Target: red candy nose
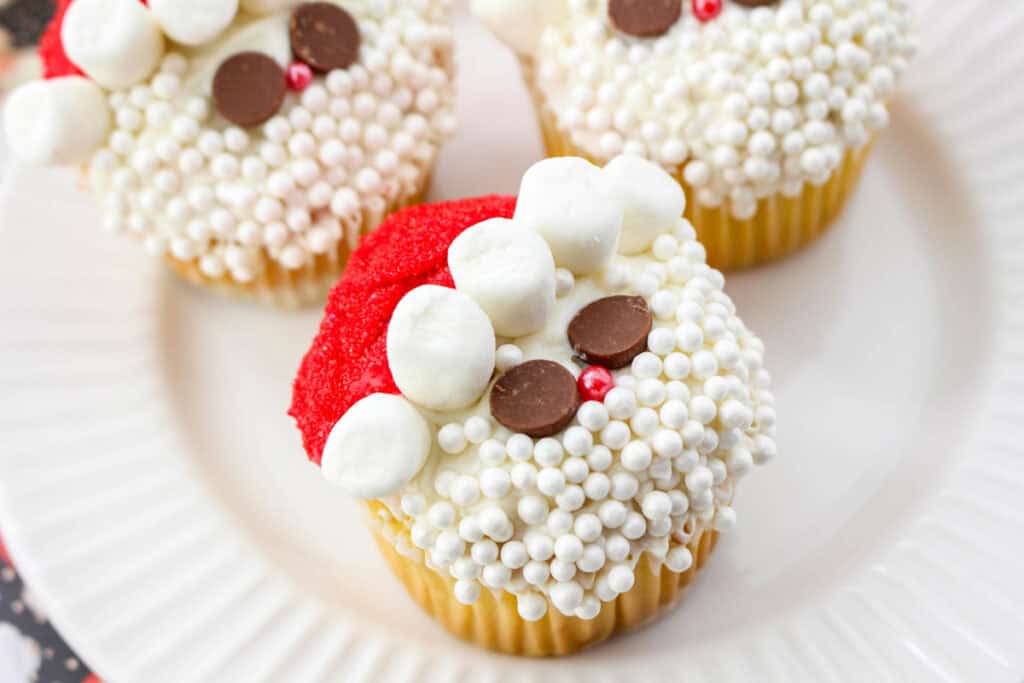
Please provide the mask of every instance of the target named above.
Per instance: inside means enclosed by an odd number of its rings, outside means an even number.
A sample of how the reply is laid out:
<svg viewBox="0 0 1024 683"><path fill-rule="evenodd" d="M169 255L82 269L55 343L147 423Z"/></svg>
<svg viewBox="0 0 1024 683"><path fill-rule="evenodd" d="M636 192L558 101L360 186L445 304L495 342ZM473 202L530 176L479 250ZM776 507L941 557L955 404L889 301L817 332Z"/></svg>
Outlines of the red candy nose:
<svg viewBox="0 0 1024 683"><path fill-rule="evenodd" d="M718 16L722 10L722 0L692 0L692 6L694 15L701 21L707 22L712 20Z"/></svg>
<svg viewBox="0 0 1024 683"><path fill-rule="evenodd" d="M286 80L289 89L293 91L301 91L310 85L313 79L313 73L311 67L305 63L296 61L290 64L286 72Z"/></svg>
<svg viewBox="0 0 1024 683"><path fill-rule="evenodd" d="M602 402L607 394L615 385L614 377L609 370L600 366L588 366L580 375L578 379L578 388L583 401L595 401Z"/></svg>

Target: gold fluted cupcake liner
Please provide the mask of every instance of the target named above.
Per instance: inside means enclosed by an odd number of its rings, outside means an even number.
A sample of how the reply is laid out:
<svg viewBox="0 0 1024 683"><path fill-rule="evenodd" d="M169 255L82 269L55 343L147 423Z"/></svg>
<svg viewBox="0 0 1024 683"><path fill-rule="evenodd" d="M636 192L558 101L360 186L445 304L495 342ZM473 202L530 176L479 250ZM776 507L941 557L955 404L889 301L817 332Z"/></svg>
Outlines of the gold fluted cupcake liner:
<svg viewBox="0 0 1024 683"><path fill-rule="evenodd" d="M551 606L540 621L529 622L519 617L516 597L504 591L482 589L479 599L472 605L463 605L454 596L455 579L441 574L422 563L399 553L393 542L384 537L381 525L389 525L392 533L408 535L401 524L393 520L384 522L375 516L384 506L371 502L368 507L375 518L373 533L379 549L411 597L430 615L456 637L489 650L511 655L541 657L570 655L622 632L637 628L663 615L676 605L712 552L718 540L718 531L702 530L687 545L693 556L694 562L686 572L673 573L661 563L655 564L645 554L638 562L634 587L611 602L603 603L600 613L592 620L564 616Z"/></svg>
<svg viewBox="0 0 1024 683"><path fill-rule="evenodd" d="M747 268L786 257L812 242L824 233L840 213L857 185L872 146L868 144L860 149L848 149L840 165L827 182L819 187L806 182L800 195L788 197L780 193L759 200L756 213L749 220L733 217L725 204L715 207L701 205L695 200L697 191L685 181L682 166L670 171L686 192L688 200L685 215L695 227L699 241L706 247L709 265L723 271ZM521 65L524 78L534 101L546 150L548 156L589 156L573 144L568 134L559 128L555 117L535 82L532 60L522 57Z"/></svg>
<svg viewBox="0 0 1024 683"><path fill-rule="evenodd" d="M331 288L336 284L360 238L375 229L393 212L422 202L429 186L429 177L412 193L400 194L382 209L363 208L358 234L355 227L344 226L345 234L332 252L315 255L307 264L297 269L289 269L271 259L265 251L261 252L261 258L256 277L250 282L239 282L228 274L215 278L206 275L199 268L198 260L180 261L169 255L164 258L172 271L187 282L225 296L251 300L282 308L298 308L320 304L325 300Z"/></svg>

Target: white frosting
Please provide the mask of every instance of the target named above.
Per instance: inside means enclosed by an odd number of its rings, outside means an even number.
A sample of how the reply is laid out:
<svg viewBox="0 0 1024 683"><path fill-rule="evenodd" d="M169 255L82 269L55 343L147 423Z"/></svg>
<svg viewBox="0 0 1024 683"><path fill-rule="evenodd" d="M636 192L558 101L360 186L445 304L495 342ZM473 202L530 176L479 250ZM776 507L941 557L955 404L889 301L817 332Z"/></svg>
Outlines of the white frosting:
<svg viewBox="0 0 1024 683"><path fill-rule="evenodd" d="M515 337L535 332L543 327L555 304L556 282L554 259L546 242L536 233L522 228L510 220L497 218L486 221L470 228L453 241L448 251L448 263L457 289L473 298L489 316L497 334L504 337Z"/></svg>
<svg viewBox="0 0 1024 683"><path fill-rule="evenodd" d="M395 308L387 333L387 357L395 383L405 396L420 405L433 410L454 410L468 406L480 397L490 380L495 364L495 334L487 315L474 300L460 291L427 284L410 291Z"/></svg>
<svg viewBox="0 0 1024 683"><path fill-rule="evenodd" d="M208 97L212 92L212 83L217 70L226 60L239 53L253 51L268 55L284 68L291 64L292 54L289 32L290 15L286 13L279 13L242 23L237 23L216 41L190 53L190 68L181 89L186 92L200 93Z"/></svg>
<svg viewBox="0 0 1024 683"><path fill-rule="evenodd" d="M231 24L238 10L239 4L238 0L150 0L149 7L154 17L169 38L185 45L199 45L213 40Z"/></svg>
<svg viewBox="0 0 1024 683"><path fill-rule="evenodd" d="M643 252L631 255L610 253L603 269L568 279L542 329L504 342L492 359L501 373L528 359L558 361L578 377L580 372L567 339L568 324L586 304L617 293L644 296L655 319L646 350L630 366L614 372L615 386L602 401L584 401L571 425L551 438L536 439L509 431L491 416L487 393L465 409L438 411L419 406L437 437L422 470L396 494L381 499L403 531L387 531L398 551L455 580L455 599L472 605L484 589L515 594L522 619L539 620L551 609L583 619L595 619L603 605L634 586L636 566L643 559L674 573L688 571L694 560L687 546L707 530L730 531L737 521L731 504L737 480L776 455L774 401L763 365L764 347L736 315L734 304L723 292L724 277L705 263L705 252L688 221L676 216ZM423 374L441 394L448 370L439 367L428 344L417 344ZM666 205L658 192L630 195L636 213L657 218ZM561 206L569 220L588 207ZM577 202L591 202L599 197L571 194ZM633 162L621 160L623 170Z"/></svg>
<svg viewBox="0 0 1024 683"><path fill-rule="evenodd" d="M4 125L6 138L17 156L25 161L38 164L73 164L87 161L92 152L108 135L111 123L105 95L93 82L81 77L67 77L53 80L31 82L21 86L10 94L4 106Z"/></svg>
<svg viewBox="0 0 1024 683"><path fill-rule="evenodd" d="M431 437L426 420L404 397L386 394L374 394L364 398L351 407L333 428L324 447L322 463L323 476L350 495L357 498L370 499L392 494L419 472L430 451Z"/></svg>
<svg viewBox="0 0 1024 683"><path fill-rule="evenodd" d="M650 248L657 236L671 231L685 209L686 199L681 187L656 164L640 157L624 155L614 159L605 166L604 173L611 181L624 206L624 216L619 251L626 254L640 253Z"/></svg>
<svg viewBox="0 0 1024 683"><path fill-rule="evenodd" d="M599 168L584 159L565 157L544 160L535 164L524 174L518 197L514 220L526 229L534 230L546 240L557 264L576 274L590 274L603 269L609 262L617 247L623 220L623 205L608 179Z"/></svg>
<svg viewBox="0 0 1024 683"><path fill-rule="evenodd" d="M256 14L265 14L277 12L293 8L305 0L240 0L241 7L244 11Z"/></svg>
<svg viewBox="0 0 1024 683"><path fill-rule="evenodd" d="M534 25L529 13L508 9L499 17L494 13L482 17L511 45L533 58L534 75L545 104L573 144L592 158L605 161L625 152L655 160L697 188L696 201L707 206L727 205L736 218L748 218L756 212L758 199L780 193L790 197L800 194L805 183L824 184L839 167L845 151L862 147L888 122L887 101L916 47L907 0L781 0L765 7L748 8L727 0L720 16L705 23L694 17L690 2L683 2L683 17L661 38L637 38L618 31L608 19L607 0L566 0L567 15L545 19L535 50L518 35Z"/></svg>
<svg viewBox="0 0 1024 683"><path fill-rule="evenodd" d="M91 78L105 88L121 88L135 85L150 75L158 65L164 50L164 38L151 12L136 0L78 0L69 7L62 24L61 39L67 56Z"/></svg>
<svg viewBox="0 0 1024 683"><path fill-rule="evenodd" d="M316 76L304 91L288 94L279 114L262 126L240 129L218 116L211 98L211 80L222 62L240 51L256 50L269 55L286 68L292 59L288 28L292 3L243 2L231 25L209 41L210 17L229 8L219 0L199 3L203 12L181 12L182 3L159 2L150 11L135 0L77 0L69 11L71 42L90 54L81 64L93 77L108 67L119 78L96 80L106 88L109 81L132 85L107 93L106 112L88 117L65 117L63 108L33 125L46 136L42 147L12 141L16 153L34 162L77 163L93 151L88 170L91 186L102 205L106 229L136 234L152 254L194 264L208 277L252 282L267 258L289 269L303 268L319 255L333 253L344 240L353 249L366 227L382 219L389 206L408 201L422 190L442 141L455 130L448 0L352 0L340 3L358 22L361 40L359 60L349 68ZM189 48L176 43L147 82L136 83L136 74L148 75L151 54L143 49L165 11L164 25L189 33L176 38L202 46ZM34 105L45 111L48 88L27 90L23 111ZM116 122L111 135L95 133L104 121ZM29 125L23 117L18 125L7 112L7 127ZM120 69L139 69L129 79ZM99 11L110 3L110 17Z"/></svg>

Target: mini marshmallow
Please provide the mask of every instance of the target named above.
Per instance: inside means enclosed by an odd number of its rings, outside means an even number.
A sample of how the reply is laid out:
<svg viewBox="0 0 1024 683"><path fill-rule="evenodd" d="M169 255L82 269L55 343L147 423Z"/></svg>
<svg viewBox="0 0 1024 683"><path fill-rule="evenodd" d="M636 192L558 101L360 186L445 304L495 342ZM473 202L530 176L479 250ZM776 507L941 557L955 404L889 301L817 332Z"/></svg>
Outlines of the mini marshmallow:
<svg viewBox="0 0 1024 683"><path fill-rule="evenodd" d="M537 233L522 229L509 219L495 218L471 227L454 240L448 251L448 262L457 289L473 298L488 315L498 336L514 338L536 332L544 326L554 307L556 282L554 260L547 244Z"/></svg>
<svg viewBox="0 0 1024 683"><path fill-rule="evenodd" d="M642 252L649 248L658 236L670 232L676 225L686 206L685 194L679 184L657 164L637 156L622 155L609 162L604 169L604 173L611 183L624 205L624 217L618 250L624 254L634 254Z"/></svg>
<svg viewBox="0 0 1024 683"><path fill-rule="evenodd" d="M107 137L111 126L111 115L104 92L90 80L75 76L42 81L34 81L17 88L8 97L4 111L4 127L7 139L17 157L29 163L61 165L85 162Z"/></svg>
<svg viewBox="0 0 1024 683"><path fill-rule="evenodd" d="M427 422L415 407L403 397L389 394L373 394L360 400L337 422L329 435L323 452L322 469L324 477L353 497L364 499L376 498L394 493L415 476L422 467L430 451L431 437Z"/></svg>
<svg viewBox="0 0 1024 683"><path fill-rule="evenodd" d="M564 157L544 160L533 165L523 176L514 221L521 226L535 231L546 239L557 264L580 276L595 273L607 266L615 252L622 227L624 211L620 193L615 192L606 175L597 167L582 158Z"/></svg>
<svg viewBox="0 0 1024 683"><path fill-rule="evenodd" d="M456 290L432 285L425 285L412 290L396 306L387 334L387 358L396 385L411 401L429 409L445 411L464 408L478 399L485 390L495 367L495 334L487 315L469 296Z"/></svg>
<svg viewBox="0 0 1024 683"><path fill-rule="evenodd" d="M136 0L78 0L71 4L64 18L61 33L61 40L69 59L101 86L108 89L124 88L141 82L155 70L164 53L164 37L152 13Z"/></svg>
<svg viewBox="0 0 1024 683"><path fill-rule="evenodd" d="M151 12L169 38L186 45L201 45L214 39L230 25L238 10L239 0L150 0L149 5Z"/></svg>

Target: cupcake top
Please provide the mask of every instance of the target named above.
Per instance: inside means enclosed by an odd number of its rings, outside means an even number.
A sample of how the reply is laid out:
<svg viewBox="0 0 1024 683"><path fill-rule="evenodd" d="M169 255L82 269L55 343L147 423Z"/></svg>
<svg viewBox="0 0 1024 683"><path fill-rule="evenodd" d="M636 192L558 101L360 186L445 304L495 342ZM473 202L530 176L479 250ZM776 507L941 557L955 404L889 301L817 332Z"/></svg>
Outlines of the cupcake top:
<svg viewBox="0 0 1024 683"><path fill-rule="evenodd" d="M137 234L150 251L197 264L204 275L249 282L258 274L260 250L287 269L300 268L316 255L333 251L346 236L354 248L366 214L381 211L394 199L411 197L422 186L441 141L454 130L450 29L445 25L450 0L350 0L323 3L281 0L64 0L41 46L47 78L14 91L5 108L5 130L16 155L32 163L81 164L101 202L106 229Z"/></svg>
<svg viewBox="0 0 1024 683"><path fill-rule="evenodd" d="M734 217L745 219L756 213L758 199L775 194L800 195L804 183L824 184L838 168L846 150L864 147L889 120L886 102L916 47L907 0L504 0L473 0L477 13L494 31L525 58L544 103L573 145L595 160L607 160L623 152L649 158L682 175L703 206L727 205Z"/></svg>
<svg viewBox="0 0 1024 683"><path fill-rule="evenodd" d="M296 418L310 458L321 465L325 477L351 496L382 501L403 533L389 532L398 551L454 578L456 599L472 604L483 587L515 593L522 618L539 620L551 605L563 614L591 620L605 603L631 588L641 556L681 573L694 561L686 545L707 529L729 530L737 519L731 504L737 479L775 456L775 413L760 340L745 327L723 289L723 276L705 264L705 252L682 214L686 203L681 187L655 163L623 155L601 169L580 158L549 159L536 164L524 176L519 198L490 197L405 210L366 238L330 299L320 331L297 376L290 414Z"/></svg>

